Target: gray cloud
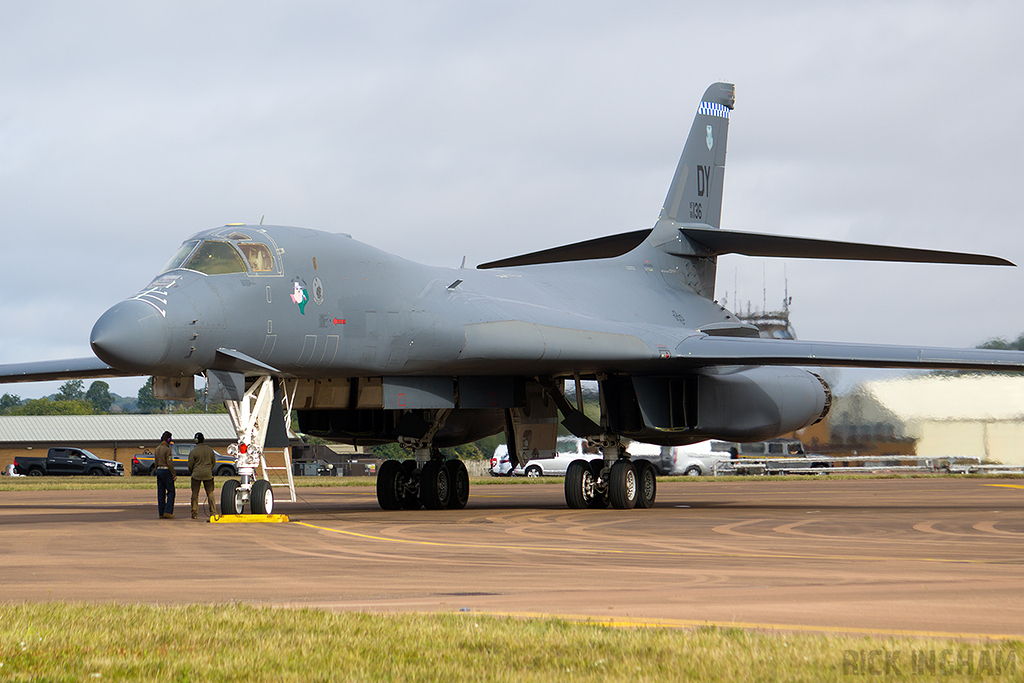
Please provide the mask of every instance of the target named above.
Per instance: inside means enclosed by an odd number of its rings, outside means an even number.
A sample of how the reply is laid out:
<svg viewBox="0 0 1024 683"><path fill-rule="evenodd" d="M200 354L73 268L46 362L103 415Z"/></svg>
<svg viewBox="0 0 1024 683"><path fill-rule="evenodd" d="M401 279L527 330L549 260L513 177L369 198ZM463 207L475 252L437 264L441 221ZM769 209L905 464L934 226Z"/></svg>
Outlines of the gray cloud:
<svg viewBox="0 0 1024 683"><path fill-rule="evenodd" d="M0 273L0 362L88 355L88 330L104 309L143 286L185 237L198 230L237 221L292 224L345 233L407 257L438 264L473 263L650 225L657 215L700 94L715 79L736 82L738 100L731 124L723 227L998 254L1024 264L1016 197L1021 184L1024 49L1018 35L1024 8L1013 2L717 3L713 6L655 2L439 3L26 3L0 5L0 200L5 266ZM805 338L969 346L994 336L1014 337L1024 329L1014 296L1023 283L1019 269L765 261L732 256L721 261L719 290L733 303L779 301L787 277L798 333Z"/></svg>

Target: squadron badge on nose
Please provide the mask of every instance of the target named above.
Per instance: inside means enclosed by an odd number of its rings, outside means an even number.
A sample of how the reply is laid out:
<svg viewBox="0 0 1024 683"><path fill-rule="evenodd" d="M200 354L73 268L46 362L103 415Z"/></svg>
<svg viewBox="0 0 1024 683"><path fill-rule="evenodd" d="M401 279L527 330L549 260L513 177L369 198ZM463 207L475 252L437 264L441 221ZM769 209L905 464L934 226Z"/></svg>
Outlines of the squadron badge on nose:
<svg viewBox="0 0 1024 683"><path fill-rule="evenodd" d="M305 282L299 278L295 278L293 281L293 292L289 295L292 301L299 306L300 314L305 315L305 306L309 298Z"/></svg>

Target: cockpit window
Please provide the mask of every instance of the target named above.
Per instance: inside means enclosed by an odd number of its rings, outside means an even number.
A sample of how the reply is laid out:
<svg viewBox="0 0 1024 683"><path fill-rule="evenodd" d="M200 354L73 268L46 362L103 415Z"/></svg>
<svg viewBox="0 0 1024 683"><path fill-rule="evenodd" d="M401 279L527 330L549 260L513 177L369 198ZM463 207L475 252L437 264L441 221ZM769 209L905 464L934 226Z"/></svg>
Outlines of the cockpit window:
<svg viewBox="0 0 1024 683"><path fill-rule="evenodd" d="M231 244L225 242L205 241L199 247L191 258L181 267L210 275L246 272L246 267L240 255Z"/></svg>
<svg viewBox="0 0 1024 683"><path fill-rule="evenodd" d="M260 273L271 272L274 268L274 260L271 251L265 244L249 242L247 243L241 243L238 245L248 261L253 272Z"/></svg>
<svg viewBox="0 0 1024 683"><path fill-rule="evenodd" d="M192 253L200 241L197 240L188 241L181 245L174 255L160 272L165 272L182 267L182 265Z"/></svg>

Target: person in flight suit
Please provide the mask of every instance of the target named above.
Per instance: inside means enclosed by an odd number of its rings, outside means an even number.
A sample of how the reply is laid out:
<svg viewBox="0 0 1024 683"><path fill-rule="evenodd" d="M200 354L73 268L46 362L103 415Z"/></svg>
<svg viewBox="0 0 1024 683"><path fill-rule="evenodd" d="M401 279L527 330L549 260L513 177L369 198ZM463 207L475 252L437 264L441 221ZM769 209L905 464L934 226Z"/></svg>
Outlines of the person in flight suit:
<svg viewBox="0 0 1024 683"><path fill-rule="evenodd" d="M212 515L217 516L216 502L214 494L214 478L213 473L215 461L215 453L205 442L204 435L199 431L195 436L196 446L189 455L188 468L191 474L191 519L198 519L198 502L200 485L204 486Z"/></svg>
<svg viewBox="0 0 1024 683"><path fill-rule="evenodd" d="M172 453L170 446L173 437L169 431L165 431L161 437L161 441L155 452L154 464L157 481L158 515L160 519L174 519L173 509L175 500L175 482L177 477L174 469Z"/></svg>

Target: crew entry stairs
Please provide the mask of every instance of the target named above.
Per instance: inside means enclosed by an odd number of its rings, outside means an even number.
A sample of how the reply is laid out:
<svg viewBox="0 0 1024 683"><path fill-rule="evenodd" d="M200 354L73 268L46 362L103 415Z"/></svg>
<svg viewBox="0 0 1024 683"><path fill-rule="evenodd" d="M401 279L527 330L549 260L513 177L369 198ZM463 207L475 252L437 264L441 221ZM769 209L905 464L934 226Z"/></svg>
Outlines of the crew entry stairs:
<svg viewBox="0 0 1024 683"><path fill-rule="evenodd" d="M297 502L297 497L295 491L290 447L284 447L283 452L284 466L268 466L265 453L260 453L260 466L262 478L270 482L272 488L287 488L289 492L288 502ZM284 480L278 475L272 478L269 472L277 472L282 470L286 473Z"/></svg>

